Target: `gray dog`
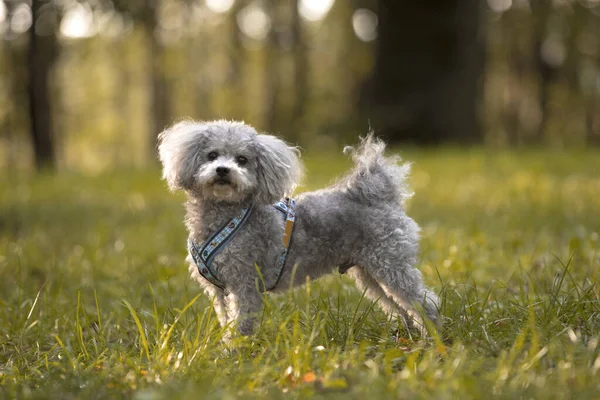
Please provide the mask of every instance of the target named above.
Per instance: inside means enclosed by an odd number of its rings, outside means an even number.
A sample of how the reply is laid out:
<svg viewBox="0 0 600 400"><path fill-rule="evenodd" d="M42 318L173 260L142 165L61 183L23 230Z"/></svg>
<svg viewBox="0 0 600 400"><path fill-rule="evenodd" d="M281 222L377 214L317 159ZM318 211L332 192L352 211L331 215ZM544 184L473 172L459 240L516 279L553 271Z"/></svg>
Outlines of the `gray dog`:
<svg viewBox="0 0 600 400"><path fill-rule="evenodd" d="M279 292L332 272L335 265L343 272L347 271L369 298L375 300L385 311L422 330L424 326L421 311L435 324L438 316L438 297L424 286L420 271L414 267L417 262L419 227L404 211L403 203L410 195L405 181L411 166L398 164L399 157L384 157L385 144L371 135L364 139L358 149L346 148L356 165L348 175L331 187L298 196L295 203L289 199L273 205L293 189L302 173L298 150L276 137L260 133L244 123L220 120L211 122L179 122L159 136L159 156L163 166L163 176L172 190L184 190L188 195L186 223L189 233L189 272L212 299L221 325L234 325L242 335L251 334L262 305L261 290Z"/></svg>

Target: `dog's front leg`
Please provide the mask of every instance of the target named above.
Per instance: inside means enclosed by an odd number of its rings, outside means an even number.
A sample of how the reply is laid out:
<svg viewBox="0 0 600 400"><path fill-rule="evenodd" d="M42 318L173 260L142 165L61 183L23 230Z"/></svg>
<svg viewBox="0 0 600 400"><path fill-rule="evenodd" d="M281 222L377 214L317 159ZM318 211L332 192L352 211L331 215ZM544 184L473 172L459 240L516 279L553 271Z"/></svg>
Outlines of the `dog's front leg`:
<svg viewBox="0 0 600 400"><path fill-rule="evenodd" d="M206 292L213 303L214 309L220 324L224 328L230 321L227 311L226 301L225 296L225 292L215 286L211 285L207 285L205 288L205 292Z"/></svg>
<svg viewBox="0 0 600 400"><path fill-rule="evenodd" d="M261 310L263 305L263 300L261 294L254 284L247 284L232 288L228 288L229 293L226 298L227 309L227 313L229 317L234 323L239 333L244 336L249 335L253 333L258 314Z"/></svg>

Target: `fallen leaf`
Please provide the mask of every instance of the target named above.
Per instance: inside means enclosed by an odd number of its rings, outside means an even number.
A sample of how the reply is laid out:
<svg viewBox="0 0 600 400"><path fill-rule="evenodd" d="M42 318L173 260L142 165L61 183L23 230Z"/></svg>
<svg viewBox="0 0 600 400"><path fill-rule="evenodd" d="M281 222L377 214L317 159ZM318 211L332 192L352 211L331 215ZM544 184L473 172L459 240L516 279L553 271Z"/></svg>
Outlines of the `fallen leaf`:
<svg viewBox="0 0 600 400"><path fill-rule="evenodd" d="M317 379L316 376L313 372L309 372L305 374L304 374L301 380L301 382L305 383L309 383L313 382Z"/></svg>

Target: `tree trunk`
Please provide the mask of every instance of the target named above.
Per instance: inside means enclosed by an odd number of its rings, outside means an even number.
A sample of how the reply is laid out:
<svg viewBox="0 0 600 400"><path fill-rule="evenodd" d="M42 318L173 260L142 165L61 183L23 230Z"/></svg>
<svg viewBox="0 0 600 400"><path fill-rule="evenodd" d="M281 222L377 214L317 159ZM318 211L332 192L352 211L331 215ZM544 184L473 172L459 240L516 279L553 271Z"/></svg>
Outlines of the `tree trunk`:
<svg viewBox="0 0 600 400"><path fill-rule="evenodd" d="M378 0L378 38L376 46L375 64L371 78L366 87L363 102L375 130L387 136L391 142L409 141L421 145L435 145L444 142L479 142L483 138L479 119L478 104L482 97L482 75L484 56L484 40L480 22L482 4L480 0L434 0L425 2L417 1Z"/></svg>
<svg viewBox="0 0 600 400"><path fill-rule="evenodd" d="M600 147L600 122L599 118L600 112L600 95L597 84L591 87L585 113L586 115L586 130L585 143L589 146ZM592 33L600 36L600 20L599 16L589 12L588 17L589 19L588 23L590 27L593 27ZM600 49L597 45L593 61L596 66L597 70L600 70Z"/></svg>
<svg viewBox="0 0 600 400"><path fill-rule="evenodd" d="M265 9L272 22L271 28L267 36L265 53L266 57L264 66L265 78L265 125L268 131L277 135L279 128L278 106L279 104L278 93L280 85L279 72L279 46L276 28L278 21L277 9L275 0L267 0L265 3Z"/></svg>
<svg viewBox="0 0 600 400"><path fill-rule="evenodd" d="M528 138L527 142L530 144L538 144L544 141L548 124L550 97L550 86L555 77L557 71L558 65L552 65L545 57L543 50L544 42L546 39L546 28L551 6L544 1L532 1L532 10L535 14L533 33L533 50L536 66L536 74L539 80L538 91L538 105L541 116L538 128L534 135Z"/></svg>
<svg viewBox="0 0 600 400"><path fill-rule="evenodd" d="M296 141L298 140L297 134L305 112L305 107L308 96L308 67L307 51L303 29L302 20L299 14L298 8L299 4L299 0L291 1L292 13L291 29L293 38L294 66L294 77L295 93L294 106L292 112L292 120L294 128L290 130L290 139Z"/></svg>
<svg viewBox="0 0 600 400"><path fill-rule="evenodd" d="M164 72L163 64L164 52L163 46L159 41L156 34L158 24L157 15L159 5L157 0L150 0L144 11L143 22L145 35L148 51L148 64L150 68L149 78L150 95L149 120L150 122L148 136L149 143L150 159L156 160L156 143L158 134L166 128L171 123L170 118L170 99L168 91L168 86Z"/></svg>
<svg viewBox="0 0 600 400"><path fill-rule="evenodd" d="M54 33L42 36L36 34L36 22L40 14L40 10L44 3L40 0L32 0L32 6L33 23L29 31L28 68L29 74L28 91L29 103L30 131L34 153L36 170L52 169L56 166L53 125L51 109L51 100L49 83L51 70L58 51L58 43Z"/></svg>
<svg viewBox="0 0 600 400"><path fill-rule="evenodd" d="M244 72L243 68L244 64L245 50L242 41L241 33L237 21L237 16L242 9L246 5L244 1L238 0L234 4L229 13L229 18L230 40L228 53L230 66L229 73L229 106L228 113L232 118L241 119L246 115L246 95L244 85Z"/></svg>
<svg viewBox="0 0 600 400"><path fill-rule="evenodd" d="M598 100L597 95L594 94L590 102L585 111L586 131L585 142L587 146L594 147L600 146L600 135L597 131L597 126Z"/></svg>
<svg viewBox="0 0 600 400"><path fill-rule="evenodd" d="M29 90L22 90L29 87L29 71L22 67L28 63L28 48L23 48L15 44L16 40L3 40L0 50L6 57L1 61L5 64L3 69L7 72L6 89L11 101L7 105L2 134L7 138L8 144L8 156L7 161L8 167L18 167L21 158L19 150L22 146L23 133L29 132L30 123L28 102L29 100ZM5 34L5 38L13 38L13 33L9 29ZM10 176L10 172L6 176Z"/></svg>
<svg viewBox="0 0 600 400"><path fill-rule="evenodd" d="M185 52L188 58L187 66L190 70L199 69L199 73L192 76L193 80L193 95L192 97L194 102L193 117L202 120L211 118L214 114L212 108L211 99L211 95L213 88L213 82L208 79L198 79L198 75L204 76L206 74L207 66L202 64L204 63L203 55L208 53L214 46L209 35L205 37L189 39L189 51Z"/></svg>
<svg viewBox="0 0 600 400"><path fill-rule="evenodd" d="M115 125L120 133L119 138L119 144L115 154L116 161L121 165L135 165L140 153L132 154L131 150L139 137L133 133L133 126L131 119L132 111L130 105L130 92L132 88L132 75L130 70L131 58L129 40L118 39L112 43L113 53L111 59L112 67L118 83L117 90L114 97L114 113L111 113L117 120ZM122 134L126 132L132 132L128 134Z"/></svg>
<svg viewBox="0 0 600 400"><path fill-rule="evenodd" d="M587 146L600 147L600 125L598 116L600 113L600 100L597 88L593 87L589 96L590 97L586 105L585 115L586 125L586 131L585 142ZM596 55L596 63L600 68L600 56Z"/></svg>
<svg viewBox="0 0 600 400"><path fill-rule="evenodd" d="M525 81L526 70L526 56L520 50L518 41L516 35L512 35L513 40L509 40L510 46L509 57L509 66L510 70L509 76L512 77L506 90L508 94L508 102L503 120L505 127L508 144L513 147L517 147L520 143L522 139L522 132L519 111L520 111L522 95L522 86Z"/></svg>

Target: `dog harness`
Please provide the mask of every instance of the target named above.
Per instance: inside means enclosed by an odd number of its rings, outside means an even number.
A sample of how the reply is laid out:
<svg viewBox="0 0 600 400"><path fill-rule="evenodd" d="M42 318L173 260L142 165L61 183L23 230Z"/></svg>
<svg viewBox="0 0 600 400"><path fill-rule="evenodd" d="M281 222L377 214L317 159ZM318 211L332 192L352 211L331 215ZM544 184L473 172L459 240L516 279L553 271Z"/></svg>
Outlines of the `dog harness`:
<svg viewBox="0 0 600 400"><path fill-rule="evenodd" d="M197 267L200 274L207 280L222 290L225 290L225 284L217 279L216 275L211 265L214 259L233 238L247 220L252 212L253 204L248 207L242 208L239 214L215 232L199 247L191 238L188 241L188 249ZM295 213L295 201L290 198L286 198L272 205L285 216L285 221L283 241L283 249L277 260L277 278L273 286L268 291L274 289L277 285L281 277L286 261L293 228L296 216Z"/></svg>

